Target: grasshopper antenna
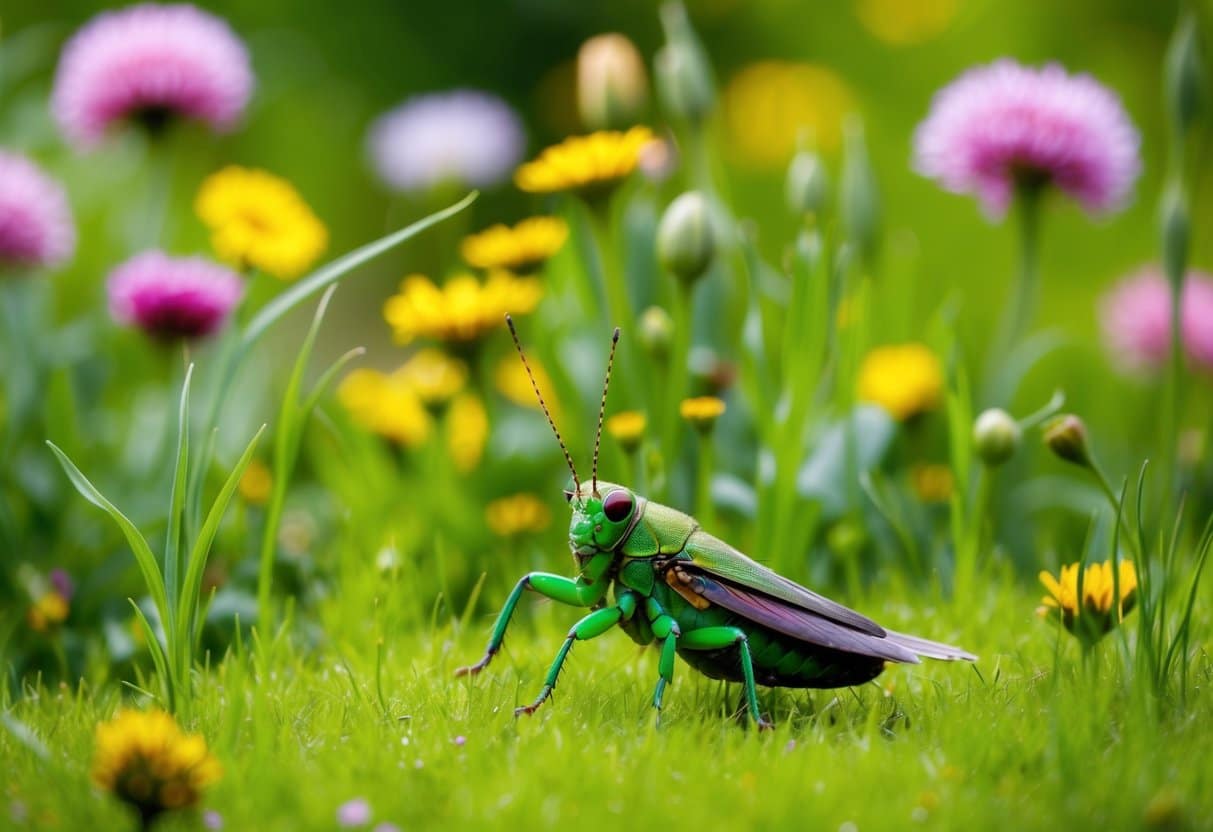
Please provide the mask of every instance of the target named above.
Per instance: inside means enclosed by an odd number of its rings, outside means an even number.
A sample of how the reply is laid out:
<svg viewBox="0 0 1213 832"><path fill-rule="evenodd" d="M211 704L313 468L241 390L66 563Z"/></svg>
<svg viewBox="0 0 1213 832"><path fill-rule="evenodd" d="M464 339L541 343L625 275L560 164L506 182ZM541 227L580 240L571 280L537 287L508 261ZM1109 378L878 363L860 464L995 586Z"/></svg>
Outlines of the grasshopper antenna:
<svg viewBox="0 0 1213 832"><path fill-rule="evenodd" d="M571 456L557 428L552 416L540 391L517 334L511 314L506 314L505 318L512 338L541 408L557 440L573 478L576 492L580 492L580 482Z"/></svg>
<svg viewBox="0 0 1213 832"><path fill-rule="evenodd" d="M592 495L598 498L597 475L601 435L603 427L606 401L616 348L620 337L620 328L616 327L613 333L603 388L592 459Z"/></svg>

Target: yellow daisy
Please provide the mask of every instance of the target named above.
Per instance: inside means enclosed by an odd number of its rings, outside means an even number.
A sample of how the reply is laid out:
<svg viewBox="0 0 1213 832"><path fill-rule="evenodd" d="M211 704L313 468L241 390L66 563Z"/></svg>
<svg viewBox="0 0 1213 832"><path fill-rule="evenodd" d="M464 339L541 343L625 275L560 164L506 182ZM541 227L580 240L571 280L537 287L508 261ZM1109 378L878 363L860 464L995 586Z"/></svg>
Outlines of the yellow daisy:
<svg viewBox="0 0 1213 832"><path fill-rule="evenodd" d="M937 406L941 400L943 388L943 375L939 360L926 346L918 342L875 348L865 357L859 372L857 391L860 400L880 405L899 421L903 421Z"/></svg>
<svg viewBox="0 0 1213 832"><path fill-rule="evenodd" d="M456 468L461 472L466 473L476 468L480 461L489 436L490 427L487 414L480 398L473 393L462 393L451 402L447 417L448 450Z"/></svg>
<svg viewBox="0 0 1213 832"><path fill-rule="evenodd" d="M465 363L447 355L437 348L425 348L414 354L403 366L393 373L394 379L412 387L422 402L428 405L441 405L446 403L462 389L467 379L468 371Z"/></svg>
<svg viewBox="0 0 1213 832"><path fill-rule="evenodd" d="M337 391L338 399L358 424L387 439L406 447L414 447L425 441L429 434L431 425L429 416L413 386L398 376L367 368L358 368L344 378Z"/></svg>
<svg viewBox="0 0 1213 832"><path fill-rule="evenodd" d="M423 275L412 275L404 279L398 294L389 298L384 307L384 318L393 329L398 342L407 343L418 337L429 337L444 341L465 342L476 340L490 330L503 325L505 314L521 315L533 311L544 293L537 279L516 276L506 271L493 271L483 284L470 274L458 274L439 287Z"/></svg>
<svg viewBox="0 0 1213 832"><path fill-rule="evenodd" d="M485 509L486 523L495 534L501 537L511 537L529 533L541 532L549 526L551 519L550 511L546 503L535 494L521 493L491 501Z"/></svg>
<svg viewBox="0 0 1213 832"><path fill-rule="evenodd" d="M741 159L756 166L774 167L786 165L796 150L802 136L807 133L822 152L831 154L840 146L844 116L855 108L854 98L848 86L838 74L826 67L807 63L767 60L752 64L742 69L730 80L723 94L726 133L730 146Z"/></svg>
<svg viewBox="0 0 1213 832"><path fill-rule="evenodd" d="M646 414L641 411L623 411L612 415L605 421L605 431L622 446L625 451L632 452L638 447L643 437L647 423Z"/></svg>
<svg viewBox="0 0 1213 832"><path fill-rule="evenodd" d="M684 399L680 404L680 416L698 430L705 431L709 430L726 410L726 403L717 397L709 396Z"/></svg>
<svg viewBox="0 0 1213 832"><path fill-rule="evenodd" d="M58 591L52 589L45 592L37 598L27 611L26 620L31 629L37 632L47 632L66 620L70 612L70 604L67 598Z"/></svg>
<svg viewBox="0 0 1213 832"><path fill-rule="evenodd" d="M461 245L461 255L469 265L483 269L506 269L519 274L534 272L562 247L568 236L568 228L564 220L556 217L541 216L523 220L513 227L499 224L465 238Z"/></svg>
<svg viewBox="0 0 1213 832"><path fill-rule="evenodd" d="M1102 563L1089 564L1082 573L1081 603L1078 584L1080 563L1071 563L1062 567L1057 577L1046 571L1040 572L1039 577L1049 594L1044 597L1036 612L1043 617L1058 617L1067 630L1088 644L1092 644L1116 626L1118 620L1131 611L1136 601L1137 577L1132 561L1119 560L1118 576L1113 572L1113 563L1109 560ZM1119 616L1114 612L1114 608L1119 608ZM1119 601L1115 595L1119 588Z"/></svg>
<svg viewBox="0 0 1213 832"><path fill-rule="evenodd" d="M584 136L571 137L546 149L535 159L520 166L515 174L515 182L521 190L534 193L545 193L612 186L632 173L637 166L641 149L655 137L647 127L638 126L625 131L600 131Z"/></svg>
<svg viewBox="0 0 1213 832"><path fill-rule="evenodd" d="M196 213L212 232L212 245L220 258L239 268L255 267L279 279L288 280L299 276L311 266L324 250L328 241L328 231L289 182L266 171L229 166L208 177L202 184L195 201Z"/></svg>
<svg viewBox="0 0 1213 832"><path fill-rule="evenodd" d="M530 379L523 364L516 356L509 355L502 358L497 365L494 374L495 386L508 400L520 406L537 410L540 406ZM559 404L551 377L542 363L532 356L528 356L529 365L540 394L555 418L559 412Z"/></svg>

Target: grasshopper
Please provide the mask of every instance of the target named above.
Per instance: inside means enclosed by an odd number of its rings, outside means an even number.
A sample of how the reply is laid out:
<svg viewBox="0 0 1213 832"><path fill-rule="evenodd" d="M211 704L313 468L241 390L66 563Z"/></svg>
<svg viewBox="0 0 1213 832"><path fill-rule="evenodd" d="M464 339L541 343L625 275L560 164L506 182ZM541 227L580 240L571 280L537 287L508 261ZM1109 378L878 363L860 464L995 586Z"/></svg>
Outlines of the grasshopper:
<svg viewBox="0 0 1213 832"><path fill-rule="evenodd" d="M777 574L701 528L692 516L649 500L621 485L597 480L597 466L605 403L619 330L614 330L598 421L591 482L582 482L536 383L509 315L507 323L543 411L557 439L573 477L573 488L565 493L572 511L568 542L579 573L573 578L545 572L530 572L515 585L495 623L484 655L476 664L457 669L456 676L475 674L486 668L502 646L507 627L524 592L530 590L558 602L592 610L570 629L548 672L537 699L515 710L515 715L534 713L551 694L575 641L597 638L618 626L640 645L654 645L660 652L657 683L651 705L660 713L666 688L673 680L676 655L705 676L744 684L744 709L759 728L771 727L758 710L757 685L794 688L830 688L857 685L877 677L887 662L918 663L920 658L975 661L977 657L959 648L888 630L867 617Z"/></svg>

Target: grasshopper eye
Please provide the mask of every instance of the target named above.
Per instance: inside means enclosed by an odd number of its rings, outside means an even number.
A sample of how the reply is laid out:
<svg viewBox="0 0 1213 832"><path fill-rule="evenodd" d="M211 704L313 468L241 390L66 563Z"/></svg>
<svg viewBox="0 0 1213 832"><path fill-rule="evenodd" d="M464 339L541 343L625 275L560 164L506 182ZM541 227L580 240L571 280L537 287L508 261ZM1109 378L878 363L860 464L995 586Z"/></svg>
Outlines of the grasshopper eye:
<svg viewBox="0 0 1213 832"><path fill-rule="evenodd" d="M616 490L609 494L603 502L602 507L606 518L612 522L620 522L629 516L633 508L633 499L630 493L624 490Z"/></svg>

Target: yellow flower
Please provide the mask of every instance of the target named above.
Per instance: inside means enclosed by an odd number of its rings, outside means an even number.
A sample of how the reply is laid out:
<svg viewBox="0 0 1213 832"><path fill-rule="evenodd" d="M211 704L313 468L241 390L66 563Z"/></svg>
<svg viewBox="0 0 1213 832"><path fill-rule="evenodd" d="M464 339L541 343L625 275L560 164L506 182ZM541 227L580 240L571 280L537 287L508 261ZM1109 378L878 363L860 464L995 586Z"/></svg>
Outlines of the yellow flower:
<svg viewBox="0 0 1213 832"><path fill-rule="evenodd" d="M535 271L562 247L568 237L568 227L564 220L556 217L540 216L526 219L511 227L499 224L465 238L461 245L461 255L468 264L481 269L506 269L519 274L525 274Z"/></svg>
<svg viewBox="0 0 1213 832"><path fill-rule="evenodd" d="M923 42L943 32L954 18L959 4L958 0L916 0L909 2L902 0L857 0L856 11L860 21L877 38L894 45L911 45Z"/></svg>
<svg viewBox="0 0 1213 832"><path fill-rule="evenodd" d="M413 388L420 400L427 405L443 405L464 387L468 372L465 362L448 356L437 348L425 348L414 354L405 364L392 374L394 379Z"/></svg>
<svg viewBox="0 0 1213 832"><path fill-rule="evenodd" d="M338 389L338 399L355 421L377 434L406 447L413 447L425 441L430 432L430 418L412 386L397 377L370 368L358 368L345 377Z"/></svg>
<svg viewBox="0 0 1213 832"><path fill-rule="evenodd" d="M249 464L242 475L238 485L239 492L244 500L253 505L263 505L268 501L272 490L272 475L270 469L260 460L254 459Z"/></svg>
<svg viewBox="0 0 1213 832"><path fill-rule="evenodd" d="M708 396L684 399L680 404L680 415L697 429L703 431L709 430L720 416L725 412L726 406L724 401L716 397Z"/></svg>
<svg viewBox="0 0 1213 832"><path fill-rule="evenodd" d="M535 159L520 166L515 175L515 182L522 191L544 193L612 186L629 175L637 166L641 149L654 138L649 128L637 126L625 131L600 131L584 136L569 137L562 142L547 148Z"/></svg>
<svg viewBox="0 0 1213 832"><path fill-rule="evenodd" d="M1044 617L1055 616L1060 618L1065 628L1087 644L1093 644L1114 627L1133 607L1136 599L1137 577L1134 565L1131 561L1119 560L1119 603L1116 598L1117 581L1111 560L1102 563L1088 564L1082 576L1081 604L1079 600L1079 563L1064 564L1057 578L1044 570L1038 575L1049 594L1044 597L1037 613ZM1118 607L1119 614L1113 610Z"/></svg>
<svg viewBox="0 0 1213 832"><path fill-rule="evenodd" d="M67 619L70 611L69 600L56 590L51 589L39 596L27 611L27 622L31 629L37 632L45 632L62 623Z"/></svg>
<svg viewBox="0 0 1213 832"><path fill-rule="evenodd" d="M505 356L498 364L494 373L495 386L508 400L520 406L538 410L540 406L530 379L522 362L516 356ZM540 394L555 419L559 411L559 404L551 378L543 365L535 357L527 357L530 367Z"/></svg>
<svg viewBox="0 0 1213 832"><path fill-rule="evenodd" d="M542 286L536 279L516 276L506 271L493 271L483 284L470 274L458 274L440 287L422 275L412 275L404 279L398 294L389 298L384 307L384 318L393 329L397 342L406 343L418 337L429 337L446 341L473 341L492 329L504 325L505 314L525 314L534 310L543 294Z"/></svg>
<svg viewBox="0 0 1213 832"><path fill-rule="evenodd" d="M920 500L926 503L947 503L953 492L954 480L951 470L947 465L939 464L920 464L914 466L910 471L910 479L913 490Z"/></svg>
<svg viewBox="0 0 1213 832"><path fill-rule="evenodd" d="M497 536L506 537L543 531L549 526L551 519L550 510L545 502L533 494L522 493L490 501L485 510L485 518L488 526Z"/></svg>
<svg viewBox="0 0 1213 832"><path fill-rule="evenodd" d="M139 811L146 828L155 817L166 811L180 809L194 805L205 788L221 778L223 769L208 750L205 740L201 735L183 733L170 714L160 710L141 711L121 709L111 721L98 724L96 731L96 746L91 776L96 783Z"/></svg>
<svg viewBox="0 0 1213 832"><path fill-rule="evenodd" d="M328 235L325 227L289 182L265 171L229 166L210 176L203 182L195 201L196 213L212 232L212 245L220 258L240 268L252 266L280 279L288 280L299 276L311 266L327 246Z"/></svg>
<svg viewBox="0 0 1213 832"><path fill-rule="evenodd" d="M612 437L628 452L632 452L639 446L645 431L647 422L645 413L641 411L623 411L613 415L606 420L605 425L606 432Z"/></svg>
<svg viewBox="0 0 1213 832"><path fill-rule="evenodd" d="M875 403L887 410L896 420L903 421L937 406L941 398L943 386L942 369L936 356L924 345L917 343L877 347L866 356L860 369L857 392L860 400Z"/></svg>
<svg viewBox="0 0 1213 832"><path fill-rule="evenodd" d="M821 152L830 153L837 149L841 140L841 126L845 115L854 109L853 96L845 82L833 71L825 67L811 64L771 60L758 62L745 67L732 78L724 92L725 123L730 144L743 160L755 165L769 167L786 165L796 149L802 135L807 133Z"/></svg>
<svg viewBox="0 0 1213 832"><path fill-rule="evenodd" d="M489 420L483 404L479 397L471 393L463 393L456 397L452 402L447 415L448 443L448 450L455 466L460 472L466 473L474 469L480 462L489 434Z"/></svg>

